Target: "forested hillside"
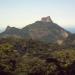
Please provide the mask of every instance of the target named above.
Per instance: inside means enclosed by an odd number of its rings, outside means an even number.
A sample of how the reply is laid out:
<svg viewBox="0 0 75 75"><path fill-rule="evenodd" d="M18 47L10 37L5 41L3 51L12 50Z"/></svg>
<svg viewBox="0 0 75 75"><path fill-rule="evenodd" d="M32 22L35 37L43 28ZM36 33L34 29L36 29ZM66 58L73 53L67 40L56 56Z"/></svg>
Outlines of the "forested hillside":
<svg viewBox="0 0 75 75"><path fill-rule="evenodd" d="M0 40L0 75L75 75L75 48L71 47L67 48L67 47L63 45L63 46L56 45L54 44L45 44L39 41L34 41L30 39L30 40L19 39L15 38L11 37L13 38L9 37L11 38L1 39Z"/></svg>

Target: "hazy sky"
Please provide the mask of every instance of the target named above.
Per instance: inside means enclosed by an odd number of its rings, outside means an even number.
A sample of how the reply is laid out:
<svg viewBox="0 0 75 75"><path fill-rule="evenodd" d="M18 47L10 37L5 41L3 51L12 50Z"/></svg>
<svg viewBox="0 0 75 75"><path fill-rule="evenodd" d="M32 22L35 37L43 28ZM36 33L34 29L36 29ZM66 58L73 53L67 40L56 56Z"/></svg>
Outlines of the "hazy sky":
<svg viewBox="0 0 75 75"><path fill-rule="evenodd" d="M50 15L53 21L58 24L61 25L61 26L66 28L67 26L67 28L71 27L75 27L75 0L0 0L0 27L2 27L2 28L7 26L8 25L18 27L23 27L28 24L32 23L38 20L40 20L40 18L44 16L48 16Z"/></svg>

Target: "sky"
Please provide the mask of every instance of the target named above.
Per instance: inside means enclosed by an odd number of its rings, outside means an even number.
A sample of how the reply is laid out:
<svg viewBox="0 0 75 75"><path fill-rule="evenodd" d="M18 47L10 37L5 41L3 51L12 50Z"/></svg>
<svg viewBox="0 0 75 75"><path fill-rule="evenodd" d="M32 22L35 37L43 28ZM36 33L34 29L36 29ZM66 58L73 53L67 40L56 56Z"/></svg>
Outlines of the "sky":
<svg viewBox="0 0 75 75"><path fill-rule="evenodd" d="M8 25L13 27L14 26L20 28L21 28L27 25L35 22L36 21L41 19L41 17L50 16L51 16L51 17L53 21L54 22L65 28L74 28L75 26L75 0L0 0L0 30L8 26Z"/></svg>

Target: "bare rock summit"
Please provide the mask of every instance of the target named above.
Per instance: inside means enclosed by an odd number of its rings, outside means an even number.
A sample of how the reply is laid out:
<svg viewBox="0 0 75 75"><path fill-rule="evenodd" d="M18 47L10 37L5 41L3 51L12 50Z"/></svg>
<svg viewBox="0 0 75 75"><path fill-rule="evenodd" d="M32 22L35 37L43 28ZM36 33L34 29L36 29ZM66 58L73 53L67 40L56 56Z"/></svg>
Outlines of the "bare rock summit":
<svg viewBox="0 0 75 75"><path fill-rule="evenodd" d="M41 21L44 22L52 22L52 20L50 16L46 16L48 17L42 17Z"/></svg>

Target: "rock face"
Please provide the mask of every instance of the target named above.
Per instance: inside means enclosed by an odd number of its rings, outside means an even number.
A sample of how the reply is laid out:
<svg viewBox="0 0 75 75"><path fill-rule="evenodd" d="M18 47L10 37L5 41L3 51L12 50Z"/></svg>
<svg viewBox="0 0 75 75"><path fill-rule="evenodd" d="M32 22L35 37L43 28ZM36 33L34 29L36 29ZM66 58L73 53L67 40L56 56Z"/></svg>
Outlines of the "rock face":
<svg viewBox="0 0 75 75"><path fill-rule="evenodd" d="M44 17L40 20L43 22L52 22L51 18L49 17L51 16L46 16L48 17Z"/></svg>
<svg viewBox="0 0 75 75"><path fill-rule="evenodd" d="M41 41L47 43L55 43L62 44L68 37L70 33L58 25L54 23L53 22L50 17L49 15L48 17L44 17L40 20L42 21L38 21L25 27L21 29L16 28L12 27L7 27L7 28L4 32L0 34L1 37L5 37L14 36L21 37L27 39L25 38L29 39Z"/></svg>
<svg viewBox="0 0 75 75"><path fill-rule="evenodd" d="M56 43L61 44L65 41L63 40L66 40L69 35L69 32L68 32L56 24L51 22L46 22L38 21L28 26L27 27L26 29L25 27L24 30L26 30L28 28L29 32L28 30L29 38L30 36L33 40L37 40L42 41L46 43L46 42L49 43Z"/></svg>

